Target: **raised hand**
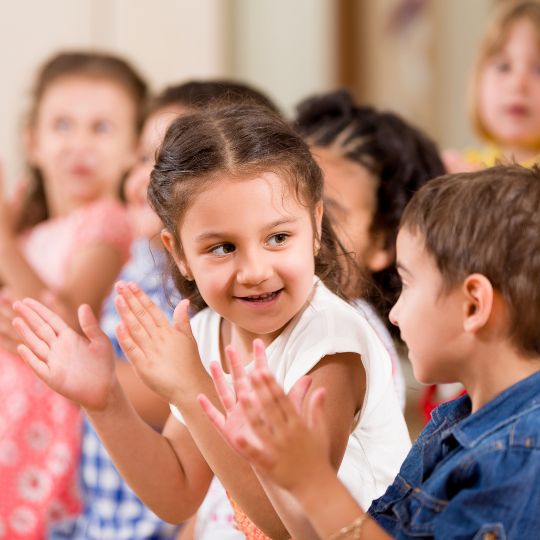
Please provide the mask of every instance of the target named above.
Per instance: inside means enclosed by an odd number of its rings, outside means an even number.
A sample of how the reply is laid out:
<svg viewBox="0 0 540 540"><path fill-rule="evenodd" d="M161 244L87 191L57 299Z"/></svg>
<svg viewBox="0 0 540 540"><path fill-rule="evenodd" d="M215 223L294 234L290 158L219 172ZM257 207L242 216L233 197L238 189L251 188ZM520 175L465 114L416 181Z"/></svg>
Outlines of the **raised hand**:
<svg viewBox="0 0 540 540"><path fill-rule="evenodd" d="M188 313L189 301L185 300L181 301L175 310L173 324L169 323L166 317L145 293L134 283L117 282L116 289L118 295L115 300L115 306L122 320L117 329L118 341L127 358L131 361L141 379L152 389L170 402L175 402L174 396L184 388L189 388L200 374L207 375L201 363L196 343L191 331Z"/></svg>
<svg viewBox="0 0 540 540"><path fill-rule="evenodd" d="M19 315L13 321L13 326L20 336L24 344L17 346L18 353L40 378L54 390L90 410L102 410L107 406L111 391L116 382L114 357L112 347L106 335L102 332L92 311L88 305L81 305L78 312L79 322L85 336L81 336L65 323L63 319L38 301L31 299L14 302L13 309Z"/></svg>
<svg viewBox="0 0 540 540"><path fill-rule="evenodd" d="M306 421L302 416L302 406L310 384L309 377L300 378L287 396L267 369L264 346L260 340L254 340L255 369L249 376L245 372L232 348L226 350L232 373L236 395L227 387L219 364L213 364L211 368L215 386L225 411L223 415L204 394L198 397L199 402L215 427L232 448L243 456L265 476L282 487L287 488L294 486L294 481L302 481L302 474L313 474L313 468L322 463L329 464L328 445L322 410L325 390L317 389L309 399L306 410Z"/></svg>

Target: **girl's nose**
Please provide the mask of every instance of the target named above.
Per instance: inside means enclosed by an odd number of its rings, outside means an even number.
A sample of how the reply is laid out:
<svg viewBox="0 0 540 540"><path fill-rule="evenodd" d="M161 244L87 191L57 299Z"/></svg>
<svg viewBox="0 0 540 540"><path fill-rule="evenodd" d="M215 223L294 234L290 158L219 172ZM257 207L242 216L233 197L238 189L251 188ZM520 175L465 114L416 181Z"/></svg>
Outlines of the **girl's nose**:
<svg viewBox="0 0 540 540"><path fill-rule="evenodd" d="M239 260L239 264L237 272L237 282L243 285L257 285L268 279L272 274L272 266L265 258L263 254L257 252L253 252L244 257Z"/></svg>
<svg viewBox="0 0 540 540"><path fill-rule="evenodd" d="M399 299L397 301L391 309L389 313L389 319L392 324L399 327L398 313L398 309Z"/></svg>

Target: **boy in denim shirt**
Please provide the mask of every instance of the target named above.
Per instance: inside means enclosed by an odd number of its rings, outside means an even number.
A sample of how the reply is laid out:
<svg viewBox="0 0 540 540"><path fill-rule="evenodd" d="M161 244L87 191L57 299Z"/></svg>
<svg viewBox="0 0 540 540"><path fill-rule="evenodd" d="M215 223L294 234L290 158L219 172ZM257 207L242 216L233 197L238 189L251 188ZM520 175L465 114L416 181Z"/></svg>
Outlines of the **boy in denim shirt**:
<svg viewBox="0 0 540 540"><path fill-rule="evenodd" d="M397 262L404 289L390 316L408 347L416 379L426 383L462 382L468 394L436 409L430 422L412 448L392 486L364 513L337 479L328 459L327 442L320 421L325 391L316 391L307 399L306 422L268 372L261 367L250 374L252 391L246 390L247 376L242 376L238 398L253 431L249 435L236 431L206 400L202 400L205 410L229 443L247 458L273 490L276 484L294 496L305 515L275 505L294 538L371 539L398 538L477 539L540 538L540 169L513 165L441 177L424 185L405 209L397 242Z"/></svg>

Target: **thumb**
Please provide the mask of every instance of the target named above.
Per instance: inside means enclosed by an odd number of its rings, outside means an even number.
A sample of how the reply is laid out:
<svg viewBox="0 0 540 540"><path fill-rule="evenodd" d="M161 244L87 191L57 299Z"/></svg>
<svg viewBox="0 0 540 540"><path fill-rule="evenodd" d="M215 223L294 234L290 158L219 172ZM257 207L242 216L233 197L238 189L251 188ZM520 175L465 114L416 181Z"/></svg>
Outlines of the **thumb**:
<svg viewBox="0 0 540 540"><path fill-rule="evenodd" d="M176 329L192 337L191 326L189 320L189 305L190 303L188 299L184 299L175 308L173 316L174 326Z"/></svg>
<svg viewBox="0 0 540 540"><path fill-rule="evenodd" d="M82 330L87 338L92 342L102 340L103 338L107 339L106 336L100 327L97 319L91 308L88 304L82 304L78 309L78 319Z"/></svg>

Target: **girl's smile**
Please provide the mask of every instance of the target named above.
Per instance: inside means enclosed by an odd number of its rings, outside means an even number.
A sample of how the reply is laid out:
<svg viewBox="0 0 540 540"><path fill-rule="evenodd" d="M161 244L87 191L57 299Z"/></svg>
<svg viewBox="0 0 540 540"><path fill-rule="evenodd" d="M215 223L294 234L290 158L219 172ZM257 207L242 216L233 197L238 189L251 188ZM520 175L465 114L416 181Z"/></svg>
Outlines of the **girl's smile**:
<svg viewBox="0 0 540 540"><path fill-rule="evenodd" d="M239 179L221 180L198 194L178 227L183 257L174 256L183 274L192 276L202 297L208 305L223 317L225 327L230 326L231 339L244 341L250 344L254 338L259 337L269 344L290 320L303 308L312 290L314 275L314 252L315 232L313 226L312 211L296 199L285 180L276 173L264 173ZM322 206L317 206L315 223L318 228L322 217ZM164 242L169 249L172 241L164 232Z"/></svg>

